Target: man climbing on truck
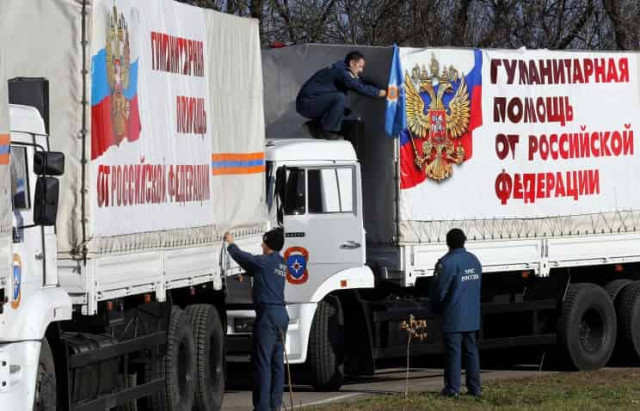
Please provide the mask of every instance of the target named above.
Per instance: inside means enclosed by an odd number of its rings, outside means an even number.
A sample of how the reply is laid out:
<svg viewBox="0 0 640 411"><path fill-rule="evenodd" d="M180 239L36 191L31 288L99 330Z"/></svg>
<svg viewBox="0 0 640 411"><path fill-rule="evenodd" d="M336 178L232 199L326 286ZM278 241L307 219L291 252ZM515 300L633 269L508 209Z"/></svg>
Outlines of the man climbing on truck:
<svg viewBox="0 0 640 411"><path fill-rule="evenodd" d="M466 236L462 230L455 228L447 232L446 241L450 251L437 262L435 270L435 276L430 288L431 294L431 301L435 312L442 315L442 330L444 339L445 357L444 388L441 395L458 397L460 391L461 367L461 360L464 359L466 371L466 383L469 395L476 396L481 396L481 385L479 371L479 358L475 335L480 327L480 296L482 269L480 262L475 255L467 251L464 247Z"/></svg>
<svg viewBox="0 0 640 411"><path fill-rule="evenodd" d="M305 127L312 136L319 138L335 139L339 137L345 117L351 115L351 110L347 104L347 92L351 90L363 95L371 97L386 97L386 91L367 83L361 78L365 65L364 55L357 51L352 51L346 55L344 61L339 61L318 71L304 83L299 92L296 101L296 109L299 114L312 120L305 123Z"/></svg>

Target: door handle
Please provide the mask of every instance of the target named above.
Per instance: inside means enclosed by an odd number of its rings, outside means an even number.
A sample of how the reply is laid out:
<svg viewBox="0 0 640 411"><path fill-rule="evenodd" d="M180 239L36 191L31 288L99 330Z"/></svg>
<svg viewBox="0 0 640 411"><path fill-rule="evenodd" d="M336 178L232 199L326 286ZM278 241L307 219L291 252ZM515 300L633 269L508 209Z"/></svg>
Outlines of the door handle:
<svg viewBox="0 0 640 411"><path fill-rule="evenodd" d="M353 241L346 241L339 247L342 249L356 249L361 247L361 244L357 242Z"/></svg>

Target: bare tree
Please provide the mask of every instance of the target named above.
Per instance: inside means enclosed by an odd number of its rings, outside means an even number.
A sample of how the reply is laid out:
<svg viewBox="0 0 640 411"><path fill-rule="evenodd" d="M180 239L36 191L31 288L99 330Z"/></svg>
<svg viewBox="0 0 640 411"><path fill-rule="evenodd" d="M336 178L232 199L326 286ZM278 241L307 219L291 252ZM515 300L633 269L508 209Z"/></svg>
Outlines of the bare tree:
<svg viewBox="0 0 640 411"><path fill-rule="evenodd" d="M463 47L580 49L638 49L640 45L640 4L634 0L363 0L177 0L241 16L250 16L260 20L262 42L266 45L275 41L296 43L311 42L375 45L389 45L393 43L409 46L426 47L454 46Z"/></svg>

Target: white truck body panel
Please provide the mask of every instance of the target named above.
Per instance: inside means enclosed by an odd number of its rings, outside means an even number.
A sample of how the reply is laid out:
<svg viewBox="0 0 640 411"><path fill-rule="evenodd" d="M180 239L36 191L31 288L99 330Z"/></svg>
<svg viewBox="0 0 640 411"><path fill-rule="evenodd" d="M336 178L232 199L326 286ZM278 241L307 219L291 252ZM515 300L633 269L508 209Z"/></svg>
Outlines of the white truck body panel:
<svg viewBox="0 0 640 411"><path fill-rule="evenodd" d="M27 410L34 401L35 389L35 382L38 369L39 354L41 345L40 341L22 341L8 344L0 344L0 365L7 363L0 368L0 404L2 404L4 409L19 410Z"/></svg>
<svg viewBox="0 0 640 411"><path fill-rule="evenodd" d="M228 276L240 273L241 269L225 253L221 262L220 257L222 242L215 245L198 247L194 246L163 251L140 252L133 254L112 255L90 259L84 267L80 262L69 260L61 260L58 266L60 282L68 293L74 305L82 305L82 313L86 315L95 315L98 301L108 300L146 293L153 294L158 301L165 301L167 291L172 289L197 286L207 284L217 290L222 289L223 273ZM251 236L237 240L237 244L245 250L254 253L259 253L259 238Z"/></svg>

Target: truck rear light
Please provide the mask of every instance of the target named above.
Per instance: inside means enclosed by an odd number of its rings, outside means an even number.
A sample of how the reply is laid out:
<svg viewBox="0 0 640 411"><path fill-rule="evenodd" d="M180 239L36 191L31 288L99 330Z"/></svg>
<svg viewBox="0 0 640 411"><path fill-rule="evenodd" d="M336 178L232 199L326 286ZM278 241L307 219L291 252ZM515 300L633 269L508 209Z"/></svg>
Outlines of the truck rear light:
<svg viewBox="0 0 640 411"><path fill-rule="evenodd" d="M234 333L252 333L253 329L253 325L254 319L252 318L235 318L234 321Z"/></svg>

